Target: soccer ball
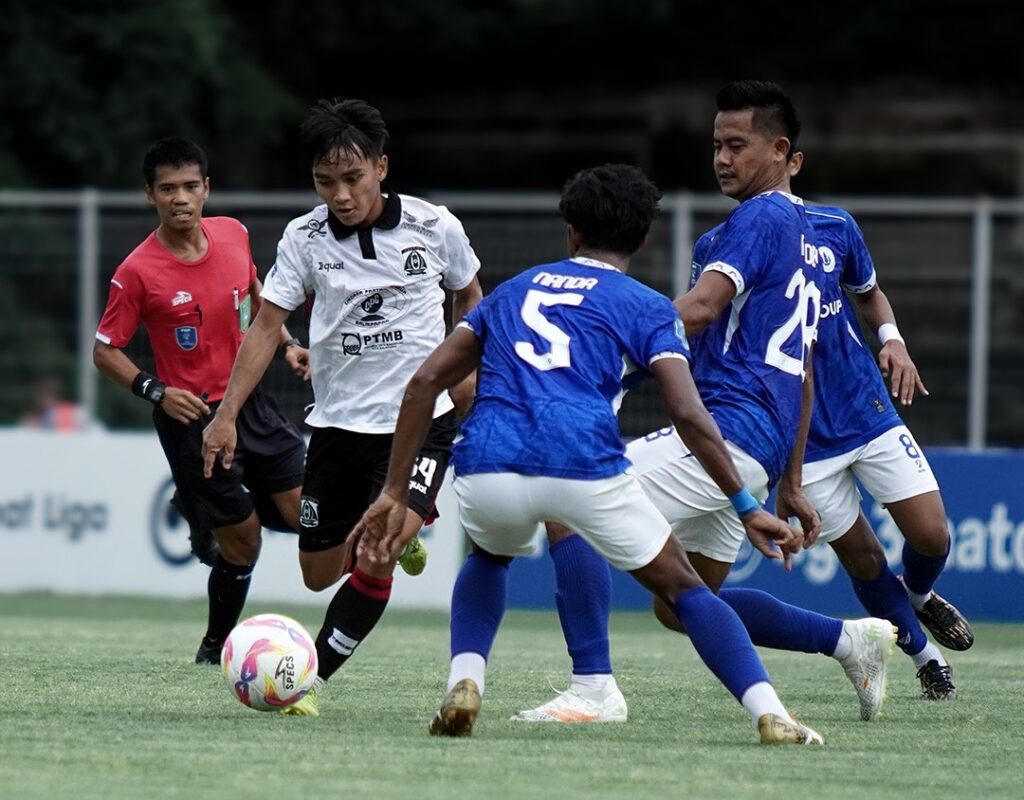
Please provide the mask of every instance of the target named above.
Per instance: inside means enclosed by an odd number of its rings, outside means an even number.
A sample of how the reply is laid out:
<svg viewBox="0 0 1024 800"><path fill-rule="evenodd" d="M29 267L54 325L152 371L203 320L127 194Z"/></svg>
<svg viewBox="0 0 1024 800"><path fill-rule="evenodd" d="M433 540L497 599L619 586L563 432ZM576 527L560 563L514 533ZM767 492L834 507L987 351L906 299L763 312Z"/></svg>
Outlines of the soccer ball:
<svg viewBox="0 0 1024 800"><path fill-rule="evenodd" d="M264 711L278 710L293 704L303 697L312 686L317 674L318 662L314 641L300 623L286 616L278 614L262 614L242 620L231 632L225 642L221 655L221 668L230 691L242 703L251 708Z"/></svg>

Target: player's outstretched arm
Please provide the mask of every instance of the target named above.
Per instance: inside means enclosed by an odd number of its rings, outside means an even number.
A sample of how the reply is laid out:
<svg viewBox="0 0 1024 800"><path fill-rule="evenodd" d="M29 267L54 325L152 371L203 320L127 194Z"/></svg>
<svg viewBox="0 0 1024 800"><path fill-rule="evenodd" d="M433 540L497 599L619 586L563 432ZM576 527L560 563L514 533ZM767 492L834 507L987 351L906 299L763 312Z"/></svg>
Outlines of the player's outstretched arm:
<svg viewBox="0 0 1024 800"><path fill-rule="evenodd" d="M233 365L227 389L220 405L210 424L204 429L202 450L205 476L210 478L218 453L225 469L231 466L237 440L235 425L240 409L265 372L276 350L282 325L286 322L289 311L269 301L264 301L244 338Z"/></svg>
<svg viewBox="0 0 1024 800"><path fill-rule="evenodd" d="M478 278L474 277L468 285L454 293L452 307L452 329L483 299L483 293ZM449 390L457 415L460 420L465 418L471 409L475 397L476 385L476 375L475 370Z"/></svg>
<svg viewBox="0 0 1024 800"><path fill-rule="evenodd" d="M799 551L802 543L802 534L791 526L765 511L745 487L726 448L716 423L704 406L685 361L681 359L663 358L653 363L650 369L659 387L663 400L680 437L708 474L731 500L752 544L766 557L783 560L788 570L792 553ZM779 550L774 549L772 542L778 545Z"/></svg>
<svg viewBox="0 0 1024 800"><path fill-rule="evenodd" d="M409 381L401 405L393 439L387 476L381 493L349 535L349 541L362 534L359 547L372 563L387 563L395 552L405 544L402 530L408 498L409 482L415 462L433 418L433 413L438 395L458 383L479 366L481 352L475 332L466 327L458 327L428 357Z"/></svg>
<svg viewBox="0 0 1024 800"><path fill-rule="evenodd" d="M721 271L703 272L693 287L687 292L678 296L673 302L674 307L682 320L687 336L692 336L700 333L720 314L736 295L736 284Z"/></svg>
<svg viewBox="0 0 1024 800"><path fill-rule="evenodd" d="M97 340L94 344L93 361L98 370L112 381L128 388L134 388L137 380L142 376L142 371L122 350ZM163 386L162 382L156 381L163 389L162 397L155 401L170 417L185 424L210 414L210 409L203 400L187 390L175 387ZM147 400L151 397L143 395Z"/></svg>
<svg viewBox="0 0 1024 800"><path fill-rule="evenodd" d="M885 293L877 285L864 294L852 294L853 298L868 327L876 331L882 346L878 357L880 369L883 375L890 380L892 396L905 406L911 405L916 392L928 397L928 392L902 338L896 325L894 312Z"/></svg>

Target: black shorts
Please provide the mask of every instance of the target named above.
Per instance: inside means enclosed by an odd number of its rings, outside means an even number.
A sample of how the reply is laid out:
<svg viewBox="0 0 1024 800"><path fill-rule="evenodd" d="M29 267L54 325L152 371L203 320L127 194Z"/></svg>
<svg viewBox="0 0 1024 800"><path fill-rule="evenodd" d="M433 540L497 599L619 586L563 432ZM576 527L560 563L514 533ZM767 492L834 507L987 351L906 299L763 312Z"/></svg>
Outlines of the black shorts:
<svg viewBox="0 0 1024 800"><path fill-rule="evenodd" d="M394 434L367 434L333 428L318 428L313 431L308 450L300 516L299 549L308 552L321 551L340 545L381 490L385 482ZM434 419L420 452L410 481L409 508L425 519L430 517L449 462L452 444L458 425L453 411Z"/></svg>
<svg viewBox="0 0 1024 800"><path fill-rule="evenodd" d="M218 460L209 479L203 476L202 432L213 416L185 424L171 418L159 406L154 410L153 419L160 442L168 461L177 490L181 513L193 528L211 530L239 523L247 519L254 509L254 494L263 498L301 486L304 470L305 442L297 427L283 416L272 399L256 389L243 406L237 421L237 442L234 460L230 469L226 471ZM209 406L215 411L219 403L213 403Z"/></svg>

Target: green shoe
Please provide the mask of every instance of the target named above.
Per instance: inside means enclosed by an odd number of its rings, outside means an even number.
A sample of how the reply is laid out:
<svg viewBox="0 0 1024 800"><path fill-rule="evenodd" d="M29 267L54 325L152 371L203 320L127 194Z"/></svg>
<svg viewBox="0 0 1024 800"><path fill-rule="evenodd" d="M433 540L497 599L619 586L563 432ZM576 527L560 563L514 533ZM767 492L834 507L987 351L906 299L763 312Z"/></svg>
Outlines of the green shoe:
<svg viewBox="0 0 1024 800"><path fill-rule="evenodd" d="M428 552L418 536L410 540L407 544L402 554L398 560L398 563L407 574L411 576L416 576L421 574L424 570L426 566L428 556Z"/></svg>
<svg viewBox="0 0 1024 800"><path fill-rule="evenodd" d="M280 713L284 715L307 716L319 716L319 707L317 695L318 689L322 684L319 678L304 696L294 703L281 709Z"/></svg>

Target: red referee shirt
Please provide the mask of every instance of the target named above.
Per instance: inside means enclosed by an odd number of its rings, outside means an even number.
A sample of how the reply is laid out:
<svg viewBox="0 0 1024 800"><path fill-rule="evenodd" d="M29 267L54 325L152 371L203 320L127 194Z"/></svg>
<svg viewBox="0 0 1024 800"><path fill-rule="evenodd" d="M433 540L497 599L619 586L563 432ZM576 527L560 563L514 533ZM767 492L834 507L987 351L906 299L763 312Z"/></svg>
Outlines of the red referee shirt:
<svg viewBox="0 0 1024 800"><path fill-rule="evenodd" d="M112 279L107 306L97 329L97 340L121 349L132 339L140 323L146 328L155 355L157 376L169 386L186 389L197 396L206 391L209 403L222 399L237 352L251 316L250 288L257 276L245 227L231 217L202 218L201 225L210 247L204 257L196 261L182 261L170 253L152 232L118 267Z"/></svg>

